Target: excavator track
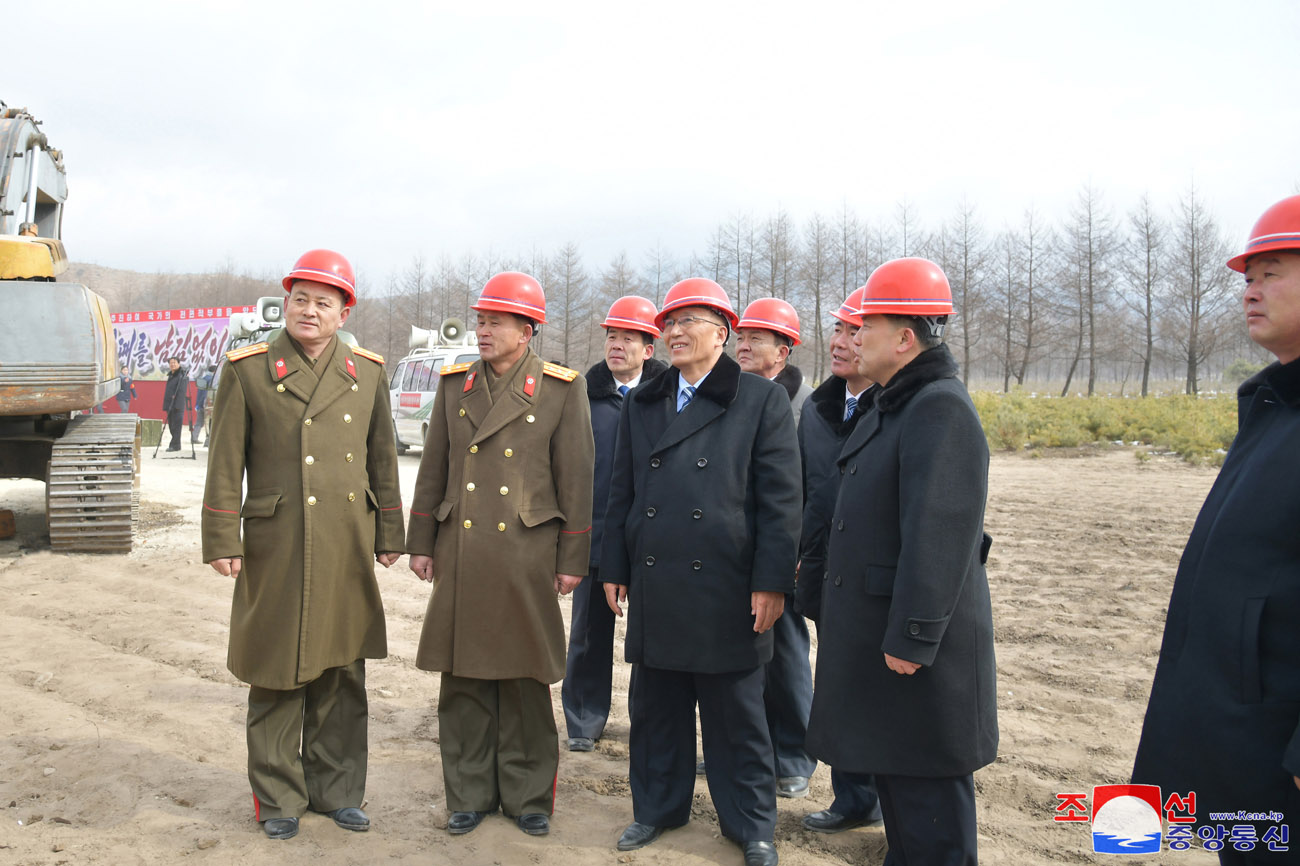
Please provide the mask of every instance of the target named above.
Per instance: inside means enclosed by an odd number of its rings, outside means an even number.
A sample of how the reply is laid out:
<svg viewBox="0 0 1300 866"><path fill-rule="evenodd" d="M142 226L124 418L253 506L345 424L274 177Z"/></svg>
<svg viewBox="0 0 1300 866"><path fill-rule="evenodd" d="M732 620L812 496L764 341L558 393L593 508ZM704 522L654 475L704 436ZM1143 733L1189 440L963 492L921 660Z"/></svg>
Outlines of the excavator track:
<svg viewBox="0 0 1300 866"><path fill-rule="evenodd" d="M76 417L69 423L66 433L55 442L47 476L47 516L52 550L84 552L129 552L139 516L139 474L141 439L139 419L135 414L89 414Z"/></svg>

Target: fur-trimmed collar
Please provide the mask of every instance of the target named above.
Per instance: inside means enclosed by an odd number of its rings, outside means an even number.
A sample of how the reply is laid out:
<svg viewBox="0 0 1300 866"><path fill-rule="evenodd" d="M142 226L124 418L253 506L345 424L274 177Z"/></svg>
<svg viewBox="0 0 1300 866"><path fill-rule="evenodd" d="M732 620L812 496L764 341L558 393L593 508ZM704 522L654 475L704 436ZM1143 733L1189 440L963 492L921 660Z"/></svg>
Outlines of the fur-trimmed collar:
<svg viewBox="0 0 1300 866"><path fill-rule="evenodd" d="M787 364L772 380L782 387L787 391L790 401L794 400L804 382L804 378L800 370L795 366Z"/></svg>
<svg viewBox="0 0 1300 866"><path fill-rule="evenodd" d="M1271 388L1281 402L1292 407L1300 406L1300 359L1284 364L1276 361L1245 381L1238 390L1238 397L1248 397L1265 385Z"/></svg>
<svg viewBox="0 0 1300 866"><path fill-rule="evenodd" d="M588 398L592 400L604 399L618 395L618 383L603 359L592 366L586 374ZM668 369L668 365L652 357L645 360L640 384L646 383Z"/></svg>
<svg viewBox="0 0 1300 866"><path fill-rule="evenodd" d="M882 414L897 410L909 401L923 386L945 378L954 378L958 371L958 366L946 344L942 343L937 347L924 351L895 374L876 397L876 407Z"/></svg>
<svg viewBox="0 0 1300 866"><path fill-rule="evenodd" d="M851 429L873 403L876 396L881 390L879 385L874 383L865 390L859 400L859 405L853 417L845 422L844 414L847 392L847 382L838 376L831 375L815 389L809 398L815 410L837 434L842 434Z"/></svg>
<svg viewBox="0 0 1300 866"><path fill-rule="evenodd" d="M735 399L738 392L741 370L737 362L724 352L697 391L695 396L706 398L724 407L729 406ZM670 397L675 400L677 391L678 379L677 370L670 368L649 383L645 383L634 391L633 396L636 401L647 403Z"/></svg>

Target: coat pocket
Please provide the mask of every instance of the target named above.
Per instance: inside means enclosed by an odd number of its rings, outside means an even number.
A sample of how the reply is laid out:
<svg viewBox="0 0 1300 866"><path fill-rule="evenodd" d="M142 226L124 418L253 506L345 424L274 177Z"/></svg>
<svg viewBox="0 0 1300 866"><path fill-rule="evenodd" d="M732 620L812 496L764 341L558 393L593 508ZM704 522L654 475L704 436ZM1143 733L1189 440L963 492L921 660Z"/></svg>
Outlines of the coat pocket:
<svg viewBox="0 0 1300 866"><path fill-rule="evenodd" d="M241 518L255 518L272 517L283 492L277 488L267 488L265 489L249 490L240 512Z"/></svg>
<svg viewBox="0 0 1300 866"><path fill-rule="evenodd" d="M446 520L456 505L456 500L445 500L436 507L433 517L435 521L440 523Z"/></svg>
<svg viewBox="0 0 1300 866"><path fill-rule="evenodd" d="M379 505L376 494L371 489L367 487L364 492L370 511L379 511Z"/></svg>
<svg viewBox="0 0 1300 866"><path fill-rule="evenodd" d="M520 510L520 518L524 525L531 528L539 526L551 520L557 519L561 521L565 521L565 515L555 507Z"/></svg>
<svg viewBox="0 0 1300 866"><path fill-rule="evenodd" d="M891 597L897 568L881 566L867 566L865 574L865 592L869 595Z"/></svg>

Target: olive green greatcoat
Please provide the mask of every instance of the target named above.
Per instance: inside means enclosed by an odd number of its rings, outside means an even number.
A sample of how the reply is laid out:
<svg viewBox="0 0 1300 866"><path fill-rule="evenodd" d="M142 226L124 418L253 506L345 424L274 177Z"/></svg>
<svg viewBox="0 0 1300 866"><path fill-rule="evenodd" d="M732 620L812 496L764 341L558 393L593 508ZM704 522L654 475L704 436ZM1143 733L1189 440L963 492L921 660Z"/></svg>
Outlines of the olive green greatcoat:
<svg viewBox="0 0 1300 866"><path fill-rule="evenodd" d="M203 561L243 556L242 569L236 581L232 604L228 668L240 680L266 689L289 690L311 682L325 670L365 658L386 657L386 631L373 558L380 552L403 552L403 528L394 434L383 365L335 339L312 368L283 330L271 338L267 351L227 363L217 392L202 516ZM248 494L240 501L246 474Z"/></svg>
<svg viewBox="0 0 1300 866"><path fill-rule="evenodd" d="M554 585L555 573L586 575L589 561L594 449L585 379L574 371L547 365L530 348L505 377L494 403L480 361L441 376L413 497L407 540L409 553L433 556L435 577L416 660L417 668L480 679L532 678L550 684L563 678L566 656L565 634Z"/></svg>

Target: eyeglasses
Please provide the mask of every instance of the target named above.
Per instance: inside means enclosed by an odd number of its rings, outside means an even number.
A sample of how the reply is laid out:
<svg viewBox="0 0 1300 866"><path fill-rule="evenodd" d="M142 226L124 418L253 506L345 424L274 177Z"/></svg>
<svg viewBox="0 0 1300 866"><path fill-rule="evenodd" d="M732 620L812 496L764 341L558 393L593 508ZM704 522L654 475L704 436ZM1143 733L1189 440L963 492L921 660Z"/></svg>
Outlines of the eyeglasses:
<svg viewBox="0 0 1300 866"><path fill-rule="evenodd" d="M675 318L667 317L663 319L662 324L663 330L671 329L674 325L679 325L684 328L688 328L697 323L703 323L714 326L721 327L723 323L714 321L704 318L693 316L684 316L679 318Z"/></svg>

